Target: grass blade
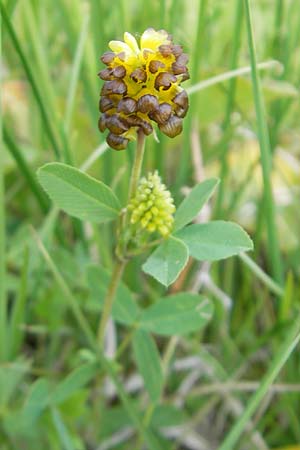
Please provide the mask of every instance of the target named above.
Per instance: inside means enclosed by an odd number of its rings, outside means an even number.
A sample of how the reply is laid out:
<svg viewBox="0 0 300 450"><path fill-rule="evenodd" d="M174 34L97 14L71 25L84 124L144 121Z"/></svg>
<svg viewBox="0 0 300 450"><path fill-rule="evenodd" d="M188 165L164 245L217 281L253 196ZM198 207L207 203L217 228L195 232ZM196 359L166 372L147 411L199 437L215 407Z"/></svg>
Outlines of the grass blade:
<svg viewBox="0 0 300 450"><path fill-rule="evenodd" d="M41 209L43 212L47 212L49 208L50 203L43 192L39 184L37 183L36 178L31 168L27 163L26 159L23 157L22 153L13 138L8 129L4 125L3 130L3 137L8 149L15 161L20 171L23 175L27 182Z"/></svg>
<svg viewBox="0 0 300 450"><path fill-rule="evenodd" d="M98 116L98 106L96 101L94 100L98 98L98 86L97 73L98 71L96 62L97 58L92 40L92 36L88 34L85 45L83 56L83 62L82 79L84 86L84 91L85 99L93 122ZM80 2L73 2L71 4L64 1L60 3L62 24L66 28L69 39L68 42L69 47L72 54L76 54L76 47L78 30L82 23L82 11L80 6ZM100 32L94 29L93 36ZM100 7L99 2L97 2L99 9ZM99 36L103 36L101 32Z"/></svg>
<svg viewBox="0 0 300 450"><path fill-rule="evenodd" d="M263 284L268 287L269 290L279 296L282 296L284 293L283 289L257 265L249 256L244 253L239 253L239 257L248 267L255 275L257 278L261 280Z"/></svg>
<svg viewBox="0 0 300 450"><path fill-rule="evenodd" d="M218 450L232 450L243 432L247 423L257 409L260 403L272 384L287 360L299 342L300 338L300 318L299 316L291 328L285 340L279 349L275 357L256 392L251 398L246 408Z"/></svg>
<svg viewBox="0 0 300 450"><path fill-rule="evenodd" d="M236 88L236 77L229 80L228 89L228 95L225 110L225 116L222 125L224 144L223 150L221 156L221 162L220 177L221 181L218 193L216 205L216 216L218 217L223 209L223 205L225 186L225 182L228 172L228 168L227 139L228 131L230 128L231 116L234 104ZM233 44L231 53L230 64L230 69L233 70L237 67L241 43L242 25L243 4L240 0L236 0L235 5L235 11L234 28L232 40Z"/></svg>
<svg viewBox="0 0 300 450"><path fill-rule="evenodd" d="M100 146L96 148L82 164L79 169L85 172L95 163L95 161L107 151L109 147L107 143L105 142L103 142Z"/></svg>
<svg viewBox="0 0 300 450"><path fill-rule="evenodd" d="M30 64L25 55L23 51L22 47L7 13L2 1L0 0L0 8L3 20L5 24L10 37L14 47L21 61L27 77L30 84L32 88L36 101L37 101L49 140L51 142L55 156L59 159L61 154L59 145L56 139L55 134L52 128L51 121L48 115L47 109L44 103L37 84L34 77L31 69Z"/></svg>
<svg viewBox="0 0 300 450"><path fill-rule="evenodd" d="M220 83L230 80L243 75L251 74L251 66L247 66L243 67L237 69L231 70L207 79L198 83L197 83L186 89L189 95L191 95L214 85ZM282 70L282 65L276 60L269 60L271 61L266 61L256 64L257 70L275 69Z"/></svg>
<svg viewBox="0 0 300 450"><path fill-rule="evenodd" d="M266 210L266 216L269 253L272 270L275 279L279 284L283 284L283 274L278 242L275 219L275 209L271 183L271 170L272 166L271 153L272 155L268 130L266 120L262 92L257 67L256 54L252 26L252 21L249 0L244 0L246 21L247 26L248 44L250 55L253 90L254 99L257 121L258 135L260 146L262 171L263 175L264 191L264 195Z"/></svg>
<svg viewBox="0 0 300 450"><path fill-rule="evenodd" d="M43 39L41 39L41 34L38 27L36 15L33 9L23 5L20 6L23 7L22 12L24 19L25 34L27 38L32 54L30 63L31 67L34 67L34 75L38 81L40 91L45 99L47 99L47 109L52 120L56 125L57 123L58 109L56 103L56 99L55 90L51 78L51 72L49 69L49 62L47 50L43 44Z"/></svg>
<svg viewBox="0 0 300 450"><path fill-rule="evenodd" d="M43 41L40 37L41 30L38 27L38 20L32 9L32 8L25 7L23 12L25 29L27 31L28 39L33 54L32 56L33 60L30 65L35 67L34 71L35 79L38 80L38 85L41 93L43 93L43 99L46 99L46 108L48 116L53 124L53 128L55 136L60 136L61 149L63 152L64 161L69 164L72 164L72 156L70 152L70 148L63 128L59 120L60 114L57 101L55 89L51 77L51 70L49 70L49 61L48 48L44 45Z"/></svg>
<svg viewBox="0 0 300 450"><path fill-rule="evenodd" d="M3 360L5 357L6 345L7 307L7 301L5 283L6 272L5 249L5 208L4 179L4 165L0 163L0 360ZM3 153L2 136L2 129L1 92L1 83L0 86L0 152ZM2 52L2 21L0 16L0 57Z"/></svg>
<svg viewBox="0 0 300 450"><path fill-rule="evenodd" d="M26 301L28 278L27 280L28 274L29 252L27 246L24 250L24 254L22 271L18 295L13 306L11 314L10 327L10 356L12 357L16 356L21 346L23 338L24 332L21 328L22 323L24 323L25 313L25 305Z"/></svg>
<svg viewBox="0 0 300 450"><path fill-rule="evenodd" d="M207 22L205 21L207 12L208 0L202 0L199 6L198 18L192 57L191 77L192 83L197 79L201 62L204 54L204 30ZM192 129L194 124L193 121L197 111L195 101L191 101L189 113L186 120L185 129L183 137L183 146L177 180L177 188L182 185L187 176L189 168L190 152L190 138Z"/></svg>
<svg viewBox="0 0 300 450"><path fill-rule="evenodd" d="M19 0L9 0L7 3L7 11L10 16L12 16L17 5L18 1Z"/></svg>
<svg viewBox="0 0 300 450"><path fill-rule="evenodd" d="M68 95L67 96L67 100L65 116L65 121L64 125L65 129L65 134L68 135L70 127L74 105L75 96L76 92L76 88L79 80L80 71L82 63L84 46L87 38L88 28L90 18L88 13L84 16L80 34L76 50L71 73L71 77Z"/></svg>
<svg viewBox="0 0 300 450"><path fill-rule="evenodd" d="M64 295L64 299L69 306L73 313L75 318L83 332L89 345L93 348L95 347L95 339L92 331L86 319L81 311L80 307L78 303L72 294L59 271L35 230L31 229L33 237L37 244L40 251L52 273L54 278L61 290Z"/></svg>

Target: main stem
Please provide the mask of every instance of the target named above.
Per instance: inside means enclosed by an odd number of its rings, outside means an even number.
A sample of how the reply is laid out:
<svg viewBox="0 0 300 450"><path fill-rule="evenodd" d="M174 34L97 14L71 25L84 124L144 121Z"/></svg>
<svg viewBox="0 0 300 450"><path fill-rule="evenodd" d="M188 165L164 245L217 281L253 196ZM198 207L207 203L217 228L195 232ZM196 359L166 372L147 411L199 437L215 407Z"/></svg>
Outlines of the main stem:
<svg viewBox="0 0 300 450"><path fill-rule="evenodd" d="M121 255L116 261L106 296L104 300L104 304L100 322L99 324L97 337L99 346L102 349L107 323L111 314L114 298L125 267L128 262L121 256L125 257L127 255ZM143 132L139 130L137 138L137 146L133 165L131 175L129 190L128 201L133 197L136 191L138 184L140 178L144 154L145 144L145 136ZM127 216L123 227L128 226L128 214ZM122 229L120 234L122 235Z"/></svg>
<svg viewBox="0 0 300 450"><path fill-rule="evenodd" d="M98 330L98 341L100 348L102 347L108 320L110 316L117 288L122 276L123 271L126 264L126 262L124 261L117 260L115 264L111 279L106 296L104 301L104 305Z"/></svg>

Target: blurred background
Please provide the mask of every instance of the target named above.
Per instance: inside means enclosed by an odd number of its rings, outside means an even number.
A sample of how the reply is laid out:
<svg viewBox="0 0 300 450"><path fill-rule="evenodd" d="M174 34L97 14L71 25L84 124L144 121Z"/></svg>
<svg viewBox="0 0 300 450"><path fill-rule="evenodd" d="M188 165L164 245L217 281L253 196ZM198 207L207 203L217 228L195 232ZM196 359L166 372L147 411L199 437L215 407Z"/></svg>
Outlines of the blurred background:
<svg viewBox="0 0 300 450"><path fill-rule="evenodd" d="M0 162L5 181L5 196L0 200L5 208L6 232L6 287L8 292L9 324L8 361L0 363L0 450L66 449L71 450L142 449L130 421L108 382L98 383L89 372L72 377L73 386L52 409L47 403L48 395L79 367L92 358L73 319L30 231L30 226L38 230L57 268L95 329L99 313L96 300L97 290L86 277L89 263L101 264L108 269L112 266L114 241L112 226L83 225L52 208L36 179L36 169L46 162L60 160L82 169L113 187L125 204L134 144L119 152L109 149L97 127L99 94L102 82L96 75L103 67L99 58L111 39L122 39L125 30L138 38L146 28L166 29L188 54L191 79L183 84L190 94L190 107L182 135L170 140L158 132L158 143L152 135L147 139L144 170L158 170L177 201L196 183L212 176L221 177L221 183L211 203L203 212L199 220L220 219L235 221L244 227L254 240L255 249L250 258L258 265L253 268L251 261L234 258L212 265L191 263L171 291L195 289L215 300L215 316L206 330L181 340L177 347L162 403L154 413L151 426L155 429L165 428L165 449L216 449L247 404L250 394L255 390L298 310L300 297L299 199L300 195L300 110L299 97L300 75L300 5L298 0L251 0L251 7L258 68L265 105L264 117L268 126L272 163L266 175L273 187L273 201L262 175L262 163L257 131L263 120L257 114L251 77L245 13L243 0L165 0L148 2L127 0L2 0L2 48L1 81L3 140ZM300 352L294 351L235 448L244 449L300 449ZM146 304L166 290L139 272L144 258L138 259L126 269L125 282ZM129 353L121 357L124 384L137 404L144 405L145 393ZM268 225L272 207L274 214L273 229ZM157 343L163 352L167 343L162 340ZM264 282L265 273L272 277Z"/></svg>

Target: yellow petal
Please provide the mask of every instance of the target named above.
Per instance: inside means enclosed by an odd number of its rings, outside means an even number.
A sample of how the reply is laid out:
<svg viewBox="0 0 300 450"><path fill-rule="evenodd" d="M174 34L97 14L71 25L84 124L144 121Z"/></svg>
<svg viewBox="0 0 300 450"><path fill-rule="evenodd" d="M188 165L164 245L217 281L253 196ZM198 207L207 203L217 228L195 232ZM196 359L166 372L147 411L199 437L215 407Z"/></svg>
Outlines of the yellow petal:
<svg viewBox="0 0 300 450"><path fill-rule="evenodd" d="M132 127L122 135L124 136L122 137L126 137L124 138L131 140L129 141L133 141L136 140L137 136L136 130Z"/></svg>
<svg viewBox="0 0 300 450"><path fill-rule="evenodd" d="M140 51L136 40L134 36L131 34L127 32L125 32L124 35L124 42L136 53L138 53Z"/></svg>
<svg viewBox="0 0 300 450"><path fill-rule="evenodd" d="M148 49L155 50L161 45L170 43L167 32L164 30L155 31L153 28L149 28L143 33L141 37L140 44L142 50L146 48Z"/></svg>
<svg viewBox="0 0 300 450"><path fill-rule="evenodd" d="M125 52L126 56L130 56L132 53L132 49L125 43L121 41L113 40L108 43L111 50L116 53Z"/></svg>

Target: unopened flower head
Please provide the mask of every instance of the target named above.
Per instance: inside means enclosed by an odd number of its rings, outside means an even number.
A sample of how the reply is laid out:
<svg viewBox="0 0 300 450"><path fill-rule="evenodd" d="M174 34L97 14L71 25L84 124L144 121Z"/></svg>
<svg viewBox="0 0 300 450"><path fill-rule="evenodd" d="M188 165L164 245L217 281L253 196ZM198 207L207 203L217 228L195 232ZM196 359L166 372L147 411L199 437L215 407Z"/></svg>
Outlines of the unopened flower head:
<svg viewBox="0 0 300 450"><path fill-rule="evenodd" d="M139 183L136 194L129 203L128 208L131 213L130 221L132 225L137 225L138 228L147 230L150 233L157 232L165 237L172 231L174 219L173 215L175 211L174 201L166 187L162 182L157 170L153 173L149 173L146 179L144 176Z"/></svg>
<svg viewBox="0 0 300 450"><path fill-rule="evenodd" d="M102 114L99 120L99 131L109 130L106 142L113 148L117 150L125 149L129 141L135 139L137 129L141 129L145 135L151 134L153 130L151 121L156 122L160 130L169 137L174 137L182 132L182 120L188 109L188 99L186 91L180 87L181 82L189 78L189 74L186 65L188 58L183 52L181 45L174 45L171 36L164 30L155 31L151 27L142 34L139 46L135 38L129 33L124 33L124 41L110 41L109 46L112 51L104 53L100 60L108 66L98 74L105 82L102 88L99 107Z"/></svg>

